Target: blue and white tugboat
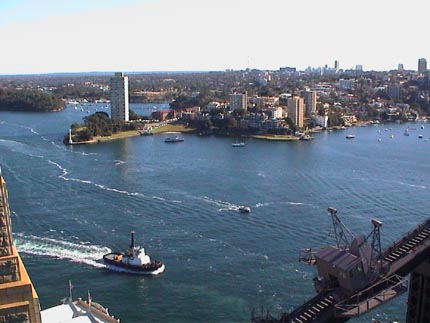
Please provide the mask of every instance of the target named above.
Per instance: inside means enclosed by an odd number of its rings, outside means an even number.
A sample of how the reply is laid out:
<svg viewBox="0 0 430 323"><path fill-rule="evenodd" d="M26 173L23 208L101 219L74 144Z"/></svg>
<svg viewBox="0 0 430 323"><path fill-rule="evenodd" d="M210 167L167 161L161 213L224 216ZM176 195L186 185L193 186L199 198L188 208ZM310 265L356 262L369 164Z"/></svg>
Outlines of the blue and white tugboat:
<svg viewBox="0 0 430 323"><path fill-rule="evenodd" d="M145 248L139 246L135 246L134 241L134 230L131 233L131 243L129 247L125 253L119 252L108 253L103 256L104 263L106 264L108 269L119 271L123 271L131 273L140 274L157 275L165 271L165 265L161 262L156 260L152 262L150 258L145 252Z"/></svg>

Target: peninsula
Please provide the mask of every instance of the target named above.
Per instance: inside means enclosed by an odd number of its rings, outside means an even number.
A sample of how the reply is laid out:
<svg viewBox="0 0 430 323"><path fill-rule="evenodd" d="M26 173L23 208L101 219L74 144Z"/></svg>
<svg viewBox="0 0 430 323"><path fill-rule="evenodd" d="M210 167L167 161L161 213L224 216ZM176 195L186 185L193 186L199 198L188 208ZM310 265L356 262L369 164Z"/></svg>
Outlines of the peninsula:
<svg viewBox="0 0 430 323"><path fill-rule="evenodd" d="M0 111L18 111L41 112L49 112L64 110L65 104L58 96L42 92L42 91L26 89L22 89L0 88Z"/></svg>

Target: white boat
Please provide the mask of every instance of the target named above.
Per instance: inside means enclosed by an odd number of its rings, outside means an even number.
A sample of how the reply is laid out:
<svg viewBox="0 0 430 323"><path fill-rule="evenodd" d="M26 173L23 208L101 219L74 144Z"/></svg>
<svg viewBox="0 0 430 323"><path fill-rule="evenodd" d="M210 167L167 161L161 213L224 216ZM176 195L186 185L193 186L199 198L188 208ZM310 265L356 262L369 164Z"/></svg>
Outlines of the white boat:
<svg viewBox="0 0 430 323"><path fill-rule="evenodd" d="M346 139L354 139L355 137L355 135L351 134L347 135L346 134Z"/></svg>
<svg viewBox="0 0 430 323"><path fill-rule="evenodd" d="M313 140L314 138L308 134L306 134L301 137L300 138L301 140L308 141Z"/></svg>
<svg viewBox="0 0 430 323"><path fill-rule="evenodd" d="M251 208L248 206L239 206L238 208L239 212L244 213L251 213Z"/></svg>
<svg viewBox="0 0 430 323"><path fill-rule="evenodd" d="M107 266L107 268L113 270L124 269L128 272L142 274L157 275L165 271L165 265L159 261L151 261L150 257L145 253L145 249L139 246L135 246L134 241L134 231L131 231L131 243L129 247L126 252L115 252L106 254L103 256L103 260Z"/></svg>
<svg viewBox="0 0 430 323"><path fill-rule="evenodd" d="M231 146L236 147L244 147L245 145L245 143L243 142L236 142L231 144L233 145Z"/></svg>
<svg viewBox="0 0 430 323"><path fill-rule="evenodd" d="M409 136L410 135L408 129L405 129L404 134L405 136Z"/></svg>

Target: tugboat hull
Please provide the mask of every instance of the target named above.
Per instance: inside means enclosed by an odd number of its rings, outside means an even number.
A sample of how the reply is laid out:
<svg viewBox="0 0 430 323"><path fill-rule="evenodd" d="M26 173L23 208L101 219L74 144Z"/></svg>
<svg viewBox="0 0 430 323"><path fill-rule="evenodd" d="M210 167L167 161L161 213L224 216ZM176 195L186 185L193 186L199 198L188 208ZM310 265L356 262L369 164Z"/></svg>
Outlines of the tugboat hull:
<svg viewBox="0 0 430 323"><path fill-rule="evenodd" d="M151 261L150 263L141 265L139 266L128 264L122 261L122 257L129 257L121 253L110 253L103 256L103 260L105 264L110 265L106 268L115 270L116 269L123 269L131 273L153 275L157 275L163 272L165 268L164 264L159 261Z"/></svg>

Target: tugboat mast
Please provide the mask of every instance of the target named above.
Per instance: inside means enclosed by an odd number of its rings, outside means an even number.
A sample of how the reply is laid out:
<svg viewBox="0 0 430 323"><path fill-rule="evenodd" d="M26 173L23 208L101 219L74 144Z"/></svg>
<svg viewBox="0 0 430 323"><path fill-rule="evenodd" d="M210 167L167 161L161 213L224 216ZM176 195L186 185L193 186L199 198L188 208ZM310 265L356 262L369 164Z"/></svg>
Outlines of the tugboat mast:
<svg viewBox="0 0 430 323"><path fill-rule="evenodd" d="M131 231L131 243L130 248L133 249L134 249L134 231Z"/></svg>

